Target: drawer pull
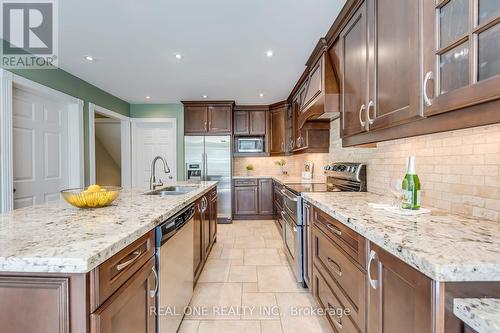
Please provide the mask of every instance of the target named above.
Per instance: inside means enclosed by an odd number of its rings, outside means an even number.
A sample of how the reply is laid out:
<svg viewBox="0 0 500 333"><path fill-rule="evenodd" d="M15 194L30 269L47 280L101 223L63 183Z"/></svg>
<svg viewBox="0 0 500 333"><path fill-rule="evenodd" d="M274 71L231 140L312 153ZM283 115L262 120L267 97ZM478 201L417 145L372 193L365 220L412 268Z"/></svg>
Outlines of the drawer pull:
<svg viewBox="0 0 500 333"><path fill-rule="evenodd" d="M138 250L132 253L134 257L127 261L119 264L116 267L118 271L120 271L125 268L131 264L136 260L137 260L142 253L142 251Z"/></svg>
<svg viewBox="0 0 500 333"><path fill-rule="evenodd" d="M336 325L338 329L342 329L343 327L342 323L342 319L338 317L337 316L338 320L333 319L334 324ZM327 305L327 310L333 309L334 311L335 309L329 302Z"/></svg>
<svg viewBox="0 0 500 333"><path fill-rule="evenodd" d="M371 276L371 264L373 260L377 257L377 255L375 251L371 250L367 267L367 270L369 283L372 288L376 290L377 289L379 285L379 281L377 280L373 280Z"/></svg>
<svg viewBox="0 0 500 333"><path fill-rule="evenodd" d="M342 234L341 230L337 228L337 227L330 223L326 223L326 227L339 236L343 235Z"/></svg>
<svg viewBox="0 0 500 333"><path fill-rule="evenodd" d="M334 260L329 257L327 257L327 260L330 265L334 270L334 271L337 275L342 276L342 271L341 266L334 261Z"/></svg>
<svg viewBox="0 0 500 333"><path fill-rule="evenodd" d="M158 275L156 271L154 265L152 268L153 275L154 273L155 281L155 286L154 290L151 290L150 293L150 297L153 298L156 296L158 289L158 283L159 283L158 279Z"/></svg>

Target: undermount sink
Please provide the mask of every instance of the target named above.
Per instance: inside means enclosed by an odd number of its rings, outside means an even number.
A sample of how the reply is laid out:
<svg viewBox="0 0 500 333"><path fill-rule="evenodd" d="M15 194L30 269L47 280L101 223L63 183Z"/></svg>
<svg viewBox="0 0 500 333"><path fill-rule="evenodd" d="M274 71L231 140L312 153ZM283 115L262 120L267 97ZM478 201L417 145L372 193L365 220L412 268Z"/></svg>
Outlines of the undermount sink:
<svg viewBox="0 0 500 333"><path fill-rule="evenodd" d="M169 187L164 187L156 190L145 193L147 195L157 195L162 196L177 195L181 195L186 194L197 189L199 187L193 186L167 186Z"/></svg>

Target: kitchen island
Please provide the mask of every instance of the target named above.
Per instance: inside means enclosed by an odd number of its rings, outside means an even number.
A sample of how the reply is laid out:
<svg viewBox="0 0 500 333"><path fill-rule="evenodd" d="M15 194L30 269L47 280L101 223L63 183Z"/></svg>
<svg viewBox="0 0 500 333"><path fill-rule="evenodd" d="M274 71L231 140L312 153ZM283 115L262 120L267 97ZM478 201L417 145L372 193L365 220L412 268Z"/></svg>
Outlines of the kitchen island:
<svg viewBox="0 0 500 333"><path fill-rule="evenodd" d="M105 332L113 325L123 325L122 332L155 332L155 314L149 310L155 305L157 278L155 267L154 249L155 245L154 228L167 219L191 204L209 209L217 205L208 207L198 203L205 197L214 197L217 182L209 181L195 184L182 182L168 185L183 186L197 186L194 190L185 194L165 196L145 195L146 189L125 189L111 206L95 209L78 209L61 200L56 202L16 210L0 215L0 320L3 330L15 332ZM197 212L195 216L194 246L199 246L202 267L215 240L212 227L209 236L205 237L204 226L212 226L202 220L213 218L214 214ZM205 238L211 240L211 244L203 244ZM138 307L144 307L144 311L136 311Z"/></svg>

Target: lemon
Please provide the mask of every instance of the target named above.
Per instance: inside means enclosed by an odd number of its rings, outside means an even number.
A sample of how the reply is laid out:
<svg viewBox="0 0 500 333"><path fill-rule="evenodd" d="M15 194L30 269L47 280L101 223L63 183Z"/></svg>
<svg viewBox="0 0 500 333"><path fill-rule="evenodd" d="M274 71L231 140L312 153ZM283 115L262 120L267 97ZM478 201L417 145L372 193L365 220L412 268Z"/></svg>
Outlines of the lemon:
<svg viewBox="0 0 500 333"><path fill-rule="evenodd" d="M90 185L87 189L88 192L100 192L101 190L101 186L100 186L96 184L92 184L94 185Z"/></svg>

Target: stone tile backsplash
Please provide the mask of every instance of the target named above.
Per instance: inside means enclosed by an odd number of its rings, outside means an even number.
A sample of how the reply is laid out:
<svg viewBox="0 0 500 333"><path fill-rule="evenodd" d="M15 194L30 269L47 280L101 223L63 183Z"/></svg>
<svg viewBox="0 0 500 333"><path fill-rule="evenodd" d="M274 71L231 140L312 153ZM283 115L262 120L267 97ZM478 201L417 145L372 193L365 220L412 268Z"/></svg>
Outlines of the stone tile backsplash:
<svg viewBox="0 0 500 333"><path fill-rule="evenodd" d="M406 170L406 158L410 155L416 155L417 172L421 182L423 206L435 207L458 214L476 217L500 222L500 124L421 136L378 143L376 148L342 148L340 137L339 120L334 120L331 125L330 140L330 161L351 161L367 163L368 185L368 191L383 195L389 194L391 181L402 177Z"/></svg>

